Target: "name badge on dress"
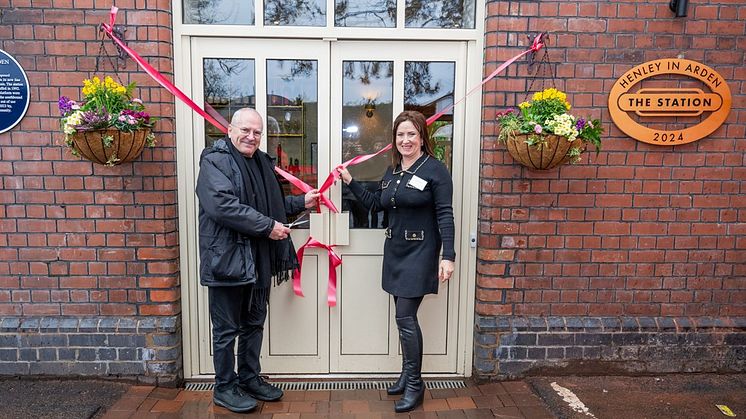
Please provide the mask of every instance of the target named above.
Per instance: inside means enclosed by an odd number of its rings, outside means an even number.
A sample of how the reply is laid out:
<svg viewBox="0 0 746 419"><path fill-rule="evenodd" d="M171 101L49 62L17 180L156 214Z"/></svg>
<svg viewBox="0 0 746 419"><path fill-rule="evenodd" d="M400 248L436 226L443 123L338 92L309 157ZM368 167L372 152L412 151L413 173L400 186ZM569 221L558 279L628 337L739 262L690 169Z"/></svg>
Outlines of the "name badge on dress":
<svg viewBox="0 0 746 419"><path fill-rule="evenodd" d="M413 174L407 185L412 187L421 191L423 191L425 187L426 187L428 182L421 178Z"/></svg>

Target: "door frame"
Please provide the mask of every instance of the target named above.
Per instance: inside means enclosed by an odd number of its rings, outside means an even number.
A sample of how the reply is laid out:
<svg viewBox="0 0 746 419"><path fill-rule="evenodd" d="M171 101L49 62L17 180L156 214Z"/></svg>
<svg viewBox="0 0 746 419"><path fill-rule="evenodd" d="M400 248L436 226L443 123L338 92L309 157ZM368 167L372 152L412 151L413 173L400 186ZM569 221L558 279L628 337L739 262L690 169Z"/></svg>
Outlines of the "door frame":
<svg viewBox="0 0 746 419"><path fill-rule="evenodd" d="M197 348L200 343L197 334L198 308L194 297L199 290L197 223L197 201L194 193L200 152L194 144L194 118L201 118L184 104L176 100L175 115L178 195L179 209L179 231L181 286L183 355L184 379L196 379L213 377L199 372L199 358ZM458 267L459 293L458 323L463 326L458 329L457 370L456 376L472 376L474 307L476 276L476 235L478 224L478 205L481 126L481 87L457 106L464 106L464 136L466 143L463 150L464 161L461 184L453 187L462 189L461 199L462 217L457 250L461 262ZM184 93L191 97L193 93L191 86L192 75L192 36L174 36L174 70L176 86L181 86ZM467 65L466 83L467 91L481 81L483 65L483 38L466 42L466 63L479 63L479 65ZM350 378L361 374L341 374ZM483 22L478 12L477 23ZM362 375L368 377L377 375L372 373ZM332 377L324 373L321 377Z"/></svg>

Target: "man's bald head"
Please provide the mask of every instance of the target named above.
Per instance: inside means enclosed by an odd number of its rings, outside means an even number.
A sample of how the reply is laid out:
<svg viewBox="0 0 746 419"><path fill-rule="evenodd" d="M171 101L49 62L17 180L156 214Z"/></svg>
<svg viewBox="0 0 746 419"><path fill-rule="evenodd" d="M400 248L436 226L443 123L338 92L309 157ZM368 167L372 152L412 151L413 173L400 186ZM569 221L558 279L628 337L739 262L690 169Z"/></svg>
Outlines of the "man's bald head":
<svg viewBox="0 0 746 419"><path fill-rule="evenodd" d="M231 120L228 131L228 135L234 145L242 155L251 158L260 145L263 132L263 121L261 116L254 108L241 108L234 113Z"/></svg>

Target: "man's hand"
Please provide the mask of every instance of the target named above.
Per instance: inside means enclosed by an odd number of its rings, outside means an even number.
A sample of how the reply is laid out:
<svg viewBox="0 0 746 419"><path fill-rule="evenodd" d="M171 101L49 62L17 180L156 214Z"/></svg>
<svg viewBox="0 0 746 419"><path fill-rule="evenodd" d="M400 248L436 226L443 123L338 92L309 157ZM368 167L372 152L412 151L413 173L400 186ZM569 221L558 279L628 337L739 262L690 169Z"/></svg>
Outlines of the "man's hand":
<svg viewBox="0 0 746 419"><path fill-rule="evenodd" d="M305 208L309 209L312 208L316 207L318 204L318 200L320 196L320 194L317 189L312 189L314 190L311 190L305 194Z"/></svg>
<svg viewBox="0 0 746 419"><path fill-rule="evenodd" d="M445 282L451 278L454 271L454 262L449 260L441 260L440 265L439 274L439 278L441 282Z"/></svg>
<svg viewBox="0 0 746 419"><path fill-rule="evenodd" d="M291 229L285 226L279 222L275 220L273 228L268 237L273 240L282 240L288 237L291 231Z"/></svg>

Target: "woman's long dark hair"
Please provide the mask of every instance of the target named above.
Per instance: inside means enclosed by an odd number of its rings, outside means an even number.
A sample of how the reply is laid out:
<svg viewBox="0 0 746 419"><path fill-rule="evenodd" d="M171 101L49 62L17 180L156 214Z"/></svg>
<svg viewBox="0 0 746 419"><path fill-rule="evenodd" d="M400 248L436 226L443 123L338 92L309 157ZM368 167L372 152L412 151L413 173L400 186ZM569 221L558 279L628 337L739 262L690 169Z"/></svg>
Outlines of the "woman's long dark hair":
<svg viewBox="0 0 746 419"><path fill-rule="evenodd" d="M423 142L422 150L426 154L434 157L434 149L428 133L426 118L420 112L414 111L403 111L398 115L393 124L392 137L392 164L395 169L401 162L402 156L396 146L396 135L399 124L409 120L416 128Z"/></svg>

